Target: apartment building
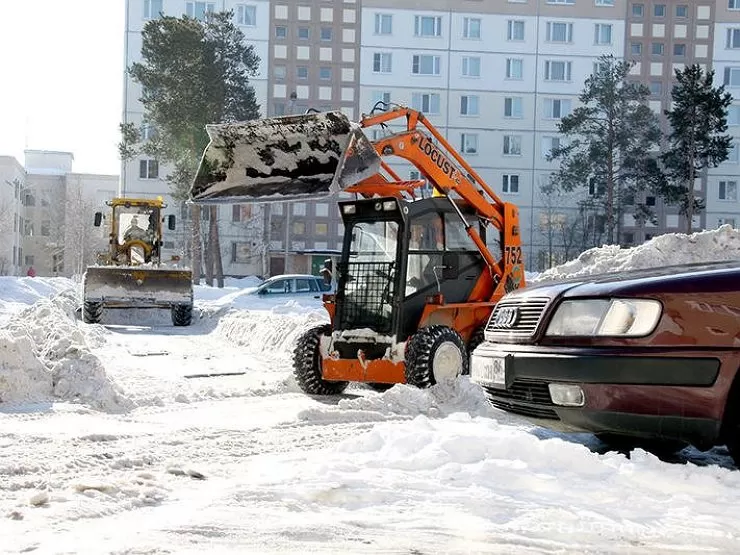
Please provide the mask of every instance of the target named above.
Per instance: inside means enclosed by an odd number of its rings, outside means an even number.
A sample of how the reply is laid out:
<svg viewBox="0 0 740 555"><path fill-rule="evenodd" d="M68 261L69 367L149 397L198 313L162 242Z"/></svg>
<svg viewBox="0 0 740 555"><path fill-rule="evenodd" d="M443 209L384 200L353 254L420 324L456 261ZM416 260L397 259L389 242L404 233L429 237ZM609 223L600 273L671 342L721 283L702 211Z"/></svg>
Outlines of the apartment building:
<svg viewBox="0 0 740 555"><path fill-rule="evenodd" d="M740 85L740 13L734 7L740 0L633 1L629 0L368 0L298 0L187 2L176 0L128 0L127 63L138 56L141 25L161 7L168 15L201 14L208 10L234 9L238 19L249 8L253 24L242 29L261 54L260 76L253 81L265 115L301 113L308 109L340 109L353 118L370 111L378 100L408 105L422 111L504 200L518 204L529 269L539 269L576 253L565 249L552 224L577 218L575 199L549 198L541 192L555 166L545 158L563 139L557 134L557 122L578 104L578 96L602 53L636 61L633 77L651 87L651 107L659 113L669 106L673 69L695 61L712 70L732 88ZM342 228L333 202L272 204L263 214L263 237L270 240L263 258L268 273L315 270L321 259L339 247ZM696 228L734 222L737 207L737 148L729 161L697 181L697 193L706 198L707 211L694 220ZM679 214L652 197L644 199L655 207L658 223L638 225L627 212L619 220L619 239L624 245L638 244L658 233L679 230ZM156 184L147 176L151 161L136 160L127 165L127 171L139 174L124 180L142 194ZM221 242L246 255L259 238L234 235ZM126 118L137 119L136 87L129 81ZM388 160L403 177L416 178L419 173L401 159ZM736 133L740 122L740 104L730 112L731 130ZM234 257L226 257L227 273L234 273ZM382 130L369 130L372 139ZM153 178L161 188L161 174Z"/></svg>
<svg viewBox="0 0 740 555"><path fill-rule="evenodd" d="M14 157L6 156L0 156L0 238L0 275L20 275L23 269L24 262L21 230L22 226L22 213L21 194L25 187L26 175L23 167Z"/></svg>

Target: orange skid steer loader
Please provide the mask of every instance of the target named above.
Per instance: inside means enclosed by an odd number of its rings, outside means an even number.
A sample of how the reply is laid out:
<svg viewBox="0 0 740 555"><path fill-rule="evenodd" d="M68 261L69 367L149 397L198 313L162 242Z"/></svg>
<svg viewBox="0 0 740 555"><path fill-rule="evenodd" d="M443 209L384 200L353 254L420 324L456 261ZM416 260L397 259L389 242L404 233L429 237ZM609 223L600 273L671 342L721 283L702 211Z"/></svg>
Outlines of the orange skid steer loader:
<svg viewBox="0 0 740 555"><path fill-rule="evenodd" d="M381 391L401 382L424 387L468 373L469 354L483 339L483 330L496 302L507 292L525 286L517 206L504 202L420 112L399 105L386 111L365 116L356 124L339 112L313 113L206 127L211 141L204 154L189 196L195 204L287 201L347 193L338 203L345 230L335 294L323 296L331 323L308 330L299 340L294 352L294 373L301 388L308 394L339 394L352 382L364 382ZM425 179L403 181L383 158L397 156L413 164ZM395 121L405 125L371 143L362 129ZM432 196L421 194L427 181L433 189Z"/></svg>

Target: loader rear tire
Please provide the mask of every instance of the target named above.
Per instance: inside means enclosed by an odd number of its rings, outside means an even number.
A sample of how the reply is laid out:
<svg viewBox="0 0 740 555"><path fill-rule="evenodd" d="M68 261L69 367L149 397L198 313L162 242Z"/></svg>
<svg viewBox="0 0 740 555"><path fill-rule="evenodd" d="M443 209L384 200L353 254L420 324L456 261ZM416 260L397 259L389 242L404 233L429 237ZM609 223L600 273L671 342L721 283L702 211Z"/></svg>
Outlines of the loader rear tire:
<svg viewBox="0 0 740 555"><path fill-rule="evenodd" d="M406 354L406 364L405 373L406 383L421 388L427 388L443 380L450 380L468 372L469 361L465 344L459 333L447 326L435 325L419 329L409 342Z"/></svg>
<svg viewBox="0 0 740 555"><path fill-rule="evenodd" d="M171 310L171 314L172 322L174 326L189 326L192 321L192 312L193 306L189 304L181 304L172 306Z"/></svg>
<svg viewBox="0 0 740 555"><path fill-rule="evenodd" d="M103 304L99 302L85 301L83 305L83 311L82 309L83 318L83 322L88 323L98 323L102 316L103 308Z"/></svg>
<svg viewBox="0 0 740 555"><path fill-rule="evenodd" d="M319 346L321 337L331 334L331 325L325 324L308 330L299 338L293 353L294 357L294 376L299 386L304 393L311 395L334 395L341 394L350 382L328 381L323 379L322 374L321 356Z"/></svg>

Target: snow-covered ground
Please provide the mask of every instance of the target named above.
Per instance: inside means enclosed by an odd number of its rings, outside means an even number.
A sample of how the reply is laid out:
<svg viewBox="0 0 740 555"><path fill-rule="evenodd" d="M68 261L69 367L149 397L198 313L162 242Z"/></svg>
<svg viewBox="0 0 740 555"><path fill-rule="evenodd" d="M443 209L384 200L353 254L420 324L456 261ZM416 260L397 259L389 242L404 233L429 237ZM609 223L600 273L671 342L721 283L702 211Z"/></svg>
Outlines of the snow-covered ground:
<svg viewBox="0 0 740 555"><path fill-rule="evenodd" d="M740 476L722 447L705 454L687 448L671 464L639 450L627 455L607 451L589 434L556 434L490 407L481 389L466 379L422 391L399 384L381 395L357 384L340 397L312 398L300 393L291 375L291 349L302 330L328 320L318 299L264 301L247 293L253 282L230 283L224 290L196 287L196 319L190 328L172 328L167 314L123 312L106 316L105 325L85 325L75 318L78 285L60 278L0 278L0 553L448 553L736 553L740 540ZM668 246L689 261L739 258L740 233L726 228L690 237L670 236L630 250L596 249L544 276L548 279L664 263Z"/></svg>

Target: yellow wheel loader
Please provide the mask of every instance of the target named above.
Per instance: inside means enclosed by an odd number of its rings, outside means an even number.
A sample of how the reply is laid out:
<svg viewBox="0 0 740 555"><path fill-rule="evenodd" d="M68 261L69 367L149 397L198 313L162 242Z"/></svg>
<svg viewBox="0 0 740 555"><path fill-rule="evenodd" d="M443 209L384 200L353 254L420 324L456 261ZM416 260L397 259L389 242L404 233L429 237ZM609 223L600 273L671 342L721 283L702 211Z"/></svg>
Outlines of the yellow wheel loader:
<svg viewBox="0 0 740 555"><path fill-rule="evenodd" d="M161 255L164 217L162 211L166 206L161 199L114 198L106 203L111 209L107 219L109 234L109 250L98 255L98 264L87 267L83 280L83 297L82 318L85 323L98 323L105 309L154 308L167 308L171 310L172 323L176 326L187 326L191 324L193 303L192 270L178 266L179 260L173 259L165 263ZM94 225L100 228L104 219L102 212L96 212ZM168 215L167 226L169 230L175 230L175 215Z"/></svg>

